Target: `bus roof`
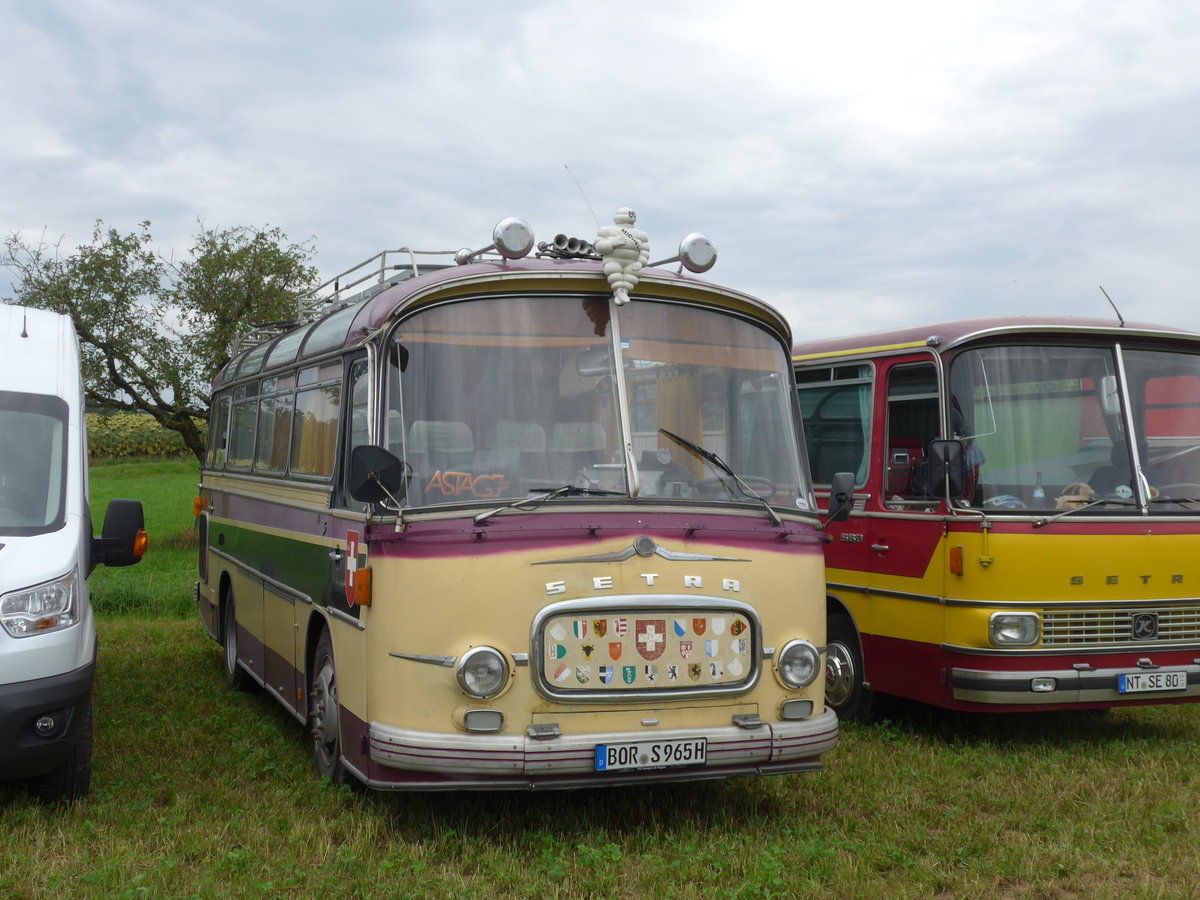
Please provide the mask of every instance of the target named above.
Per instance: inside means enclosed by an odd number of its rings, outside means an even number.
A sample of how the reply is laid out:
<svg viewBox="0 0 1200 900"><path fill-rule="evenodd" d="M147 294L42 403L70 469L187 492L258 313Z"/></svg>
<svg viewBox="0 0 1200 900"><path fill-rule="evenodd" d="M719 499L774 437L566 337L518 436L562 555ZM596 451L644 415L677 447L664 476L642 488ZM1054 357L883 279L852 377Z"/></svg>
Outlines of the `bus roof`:
<svg viewBox="0 0 1200 900"><path fill-rule="evenodd" d="M403 266L389 276L345 298L335 294L308 322L267 325L243 339L214 383L214 389L238 379L363 343L368 337L404 311L437 300L475 292L507 292L517 290L611 292L599 259L529 257L515 260L480 260L463 265ZM783 316L770 305L749 295L702 280L687 272L677 272L665 265L642 268L635 294L663 293L670 297L714 300L765 322L789 345L792 331Z"/></svg>
<svg viewBox="0 0 1200 900"><path fill-rule="evenodd" d="M1042 316L1018 316L965 319L796 343L793 347L793 360L798 363L822 358L870 355L924 347L944 351L967 342L986 338L1022 335L1104 335L1112 337L1155 337L1200 342L1200 334L1160 325L1104 319Z"/></svg>

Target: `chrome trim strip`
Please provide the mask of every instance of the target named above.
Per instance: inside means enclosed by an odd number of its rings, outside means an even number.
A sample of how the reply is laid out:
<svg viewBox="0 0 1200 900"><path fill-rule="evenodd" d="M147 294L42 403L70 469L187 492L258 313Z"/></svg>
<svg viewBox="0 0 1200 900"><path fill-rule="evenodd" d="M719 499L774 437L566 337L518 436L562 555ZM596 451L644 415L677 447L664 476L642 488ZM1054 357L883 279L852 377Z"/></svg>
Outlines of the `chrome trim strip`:
<svg viewBox="0 0 1200 900"><path fill-rule="evenodd" d="M602 562L623 562L638 554L634 544L628 547L611 553L579 557L539 561L531 564L538 565ZM750 559L697 554L678 551L672 551L656 545L654 554L670 561L711 561L750 562Z"/></svg>
<svg viewBox="0 0 1200 900"><path fill-rule="evenodd" d="M310 596L287 585L253 567L248 565L226 552L210 545L209 550L212 554L234 565L245 575L259 582L290 602L300 602L313 605L314 601Z"/></svg>
<svg viewBox="0 0 1200 900"><path fill-rule="evenodd" d="M1200 664L1164 665L1166 671L1187 671L1188 688L1183 691L1123 693L1117 689L1117 675L1139 670L1135 664L1119 668L1076 670L1053 669L1021 671L999 671L952 668L950 681L955 699L980 703L1007 704L1055 704L1101 702L1122 702L1189 697L1200 697ZM1034 677L1055 678L1059 688L1051 692L1033 692L1028 686Z"/></svg>
<svg viewBox="0 0 1200 900"><path fill-rule="evenodd" d="M401 659L445 667L452 667L458 658L454 656L428 655L417 654L401 653L392 651L389 656Z"/></svg>
<svg viewBox="0 0 1200 900"><path fill-rule="evenodd" d="M1180 644L1151 644L1133 642L1119 645L1109 644L1094 646L1079 645L1071 646L1057 646L1049 648L1037 647L989 648L971 647L949 644L940 644L940 649L944 652L976 656L1006 657L1010 656L1035 657L1041 656L1062 657L1067 656L1072 657L1119 653L1143 653L1184 651L1189 652L1200 652L1200 643Z"/></svg>
<svg viewBox="0 0 1200 900"><path fill-rule="evenodd" d="M674 775L702 777L707 769L741 768L815 758L833 749L838 740L838 722L834 711L827 710L812 719L763 723L768 727L750 731L732 724L714 728L673 729L563 735L551 740L537 740L522 733L511 735L451 734L418 731L372 722L369 727L370 756L374 762L391 768L454 775L472 775L500 777L578 775L587 776L586 783L607 784L615 778L634 776L640 783ZM677 739L706 738L708 759L705 766L605 773L595 771L595 749L598 744Z"/></svg>

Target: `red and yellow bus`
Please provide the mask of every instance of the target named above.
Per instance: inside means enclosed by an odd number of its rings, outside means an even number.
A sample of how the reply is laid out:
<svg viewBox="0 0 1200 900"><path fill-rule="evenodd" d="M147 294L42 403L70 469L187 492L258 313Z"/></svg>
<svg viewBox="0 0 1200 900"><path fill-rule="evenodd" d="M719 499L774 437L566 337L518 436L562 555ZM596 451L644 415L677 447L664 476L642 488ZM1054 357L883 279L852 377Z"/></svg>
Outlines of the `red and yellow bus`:
<svg viewBox="0 0 1200 900"><path fill-rule="evenodd" d="M715 258L708 239L691 235L674 259L644 266L627 303L607 281L603 262L586 242L561 237L531 256L532 232L519 220L505 220L494 232L494 249L431 262L409 250L383 253L322 288L305 322L244 344L215 381L209 448L197 504L201 539L196 597L201 620L223 649L225 677L232 687L261 686L311 731L318 772L335 780L350 777L380 789L533 789L706 779L815 770L837 739L837 717L823 706L824 601L822 544L792 386L789 327L774 310L752 297L698 279Z"/></svg>
<svg viewBox="0 0 1200 900"><path fill-rule="evenodd" d="M1200 697L1200 335L1155 326L1097 320L1022 317L967 320L798 344L793 357L814 481L849 516L828 524L827 571L828 615L827 702L843 715L866 716L876 694L893 695L958 710L1022 711L1187 702Z"/></svg>

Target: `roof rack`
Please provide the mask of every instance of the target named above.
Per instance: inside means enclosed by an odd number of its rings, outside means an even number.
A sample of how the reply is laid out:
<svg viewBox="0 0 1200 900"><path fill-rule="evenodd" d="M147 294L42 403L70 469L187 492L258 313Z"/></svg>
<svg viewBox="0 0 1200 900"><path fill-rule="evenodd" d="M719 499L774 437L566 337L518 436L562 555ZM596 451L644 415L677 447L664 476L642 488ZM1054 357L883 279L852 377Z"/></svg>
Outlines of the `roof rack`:
<svg viewBox="0 0 1200 900"><path fill-rule="evenodd" d="M408 248L399 248L380 252L330 279L311 291L297 298L297 313L299 322L310 321L328 312L367 298L392 285L418 276L421 272L416 256L443 256L453 260L456 251L421 251ZM397 255L405 255L406 261L394 262ZM444 268L440 265L430 266L425 269Z"/></svg>

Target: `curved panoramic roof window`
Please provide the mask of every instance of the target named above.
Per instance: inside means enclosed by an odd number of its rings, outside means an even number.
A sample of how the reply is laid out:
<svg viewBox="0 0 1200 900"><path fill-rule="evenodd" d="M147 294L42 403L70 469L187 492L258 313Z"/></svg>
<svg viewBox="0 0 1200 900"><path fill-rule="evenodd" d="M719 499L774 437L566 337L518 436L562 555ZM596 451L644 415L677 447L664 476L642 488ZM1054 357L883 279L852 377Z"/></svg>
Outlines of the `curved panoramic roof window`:
<svg viewBox="0 0 1200 900"><path fill-rule="evenodd" d="M340 347L344 344L348 332L353 320L365 301L362 301L334 312L318 323L312 328L303 344L302 356L309 357Z"/></svg>
<svg viewBox="0 0 1200 900"><path fill-rule="evenodd" d="M262 363L268 351L272 345L272 341L266 341L248 351L242 358L237 371L239 376L244 376L258 372L262 367Z"/></svg>
<svg viewBox="0 0 1200 900"><path fill-rule="evenodd" d="M313 326L306 328L299 328L282 336L275 344L270 353L267 364L267 368L272 368L276 366L289 363L295 360L299 348L304 339L311 330Z"/></svg>

